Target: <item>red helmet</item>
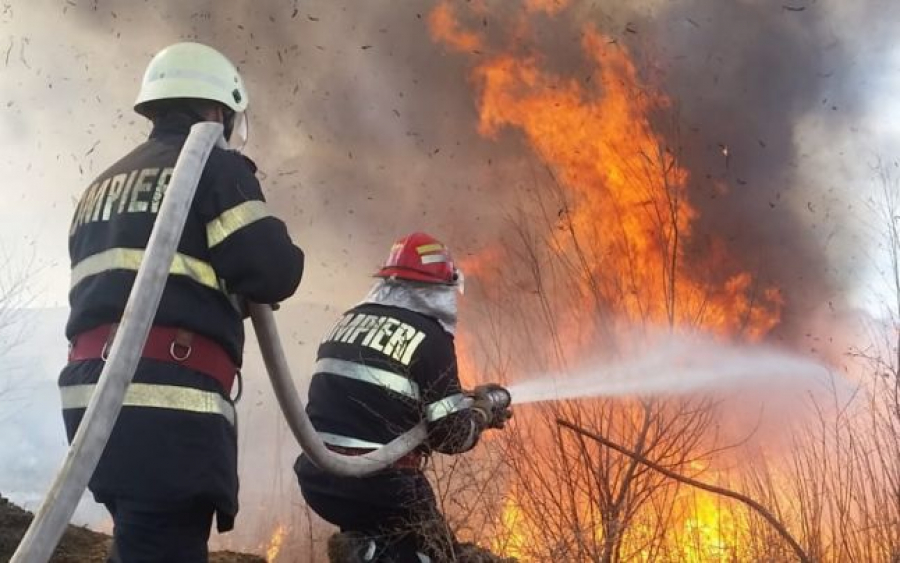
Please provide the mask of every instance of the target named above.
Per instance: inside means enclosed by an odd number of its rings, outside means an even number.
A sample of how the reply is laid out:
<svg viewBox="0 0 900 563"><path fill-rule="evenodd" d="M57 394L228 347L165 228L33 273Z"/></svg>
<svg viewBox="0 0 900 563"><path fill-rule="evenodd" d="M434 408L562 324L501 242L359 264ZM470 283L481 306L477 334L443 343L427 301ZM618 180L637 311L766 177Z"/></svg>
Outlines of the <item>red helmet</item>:
<svg viewBox="0 0 900 563"><path fill-rule="evenodd" d="M385 278L395 278L430 283L457 285L460 281L460 275L447 248L439 241L430 235L420 232L416 232L399 239L395 242L385 263L375 276Z"/></svg>

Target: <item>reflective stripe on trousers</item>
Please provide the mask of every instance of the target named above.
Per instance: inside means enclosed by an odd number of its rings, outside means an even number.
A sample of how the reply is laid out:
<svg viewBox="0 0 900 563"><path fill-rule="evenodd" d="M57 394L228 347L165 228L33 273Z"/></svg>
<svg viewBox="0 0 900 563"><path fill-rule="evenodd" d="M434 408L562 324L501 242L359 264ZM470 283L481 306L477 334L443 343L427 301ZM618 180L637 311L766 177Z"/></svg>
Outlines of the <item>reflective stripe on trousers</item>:
<svg viewBox="0 0 900 563"><path fill-rule="evenodd" d="M235 411L233 406L217 392L208 391L180 386L139 383L131 383L125 394L123 406L133 407L156 408L221 415L233 426L235 421ZM87 407L95 390L96 384L84 384L59 387L63 409L78 409Z"/></svg>

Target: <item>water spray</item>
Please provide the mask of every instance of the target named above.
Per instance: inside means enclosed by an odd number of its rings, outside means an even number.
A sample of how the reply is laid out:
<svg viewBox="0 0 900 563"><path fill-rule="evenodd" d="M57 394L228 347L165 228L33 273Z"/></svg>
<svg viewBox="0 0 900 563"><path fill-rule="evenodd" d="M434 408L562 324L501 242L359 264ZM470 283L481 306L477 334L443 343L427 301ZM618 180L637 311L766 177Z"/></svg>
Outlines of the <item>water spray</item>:
<svg viewBox="0 0 900 563"><path fill-rule="evenodd" d="M645 352L626 360L611 362L597 362L568 373L547 373L510 385L509 390L517 404L594 397L667 396L739 388L743 386L758 386L763 383L818 385L830 380L832 370L812 359L767 347L726 345L709 340L668 336L664 340L647 344Z"/></svg>

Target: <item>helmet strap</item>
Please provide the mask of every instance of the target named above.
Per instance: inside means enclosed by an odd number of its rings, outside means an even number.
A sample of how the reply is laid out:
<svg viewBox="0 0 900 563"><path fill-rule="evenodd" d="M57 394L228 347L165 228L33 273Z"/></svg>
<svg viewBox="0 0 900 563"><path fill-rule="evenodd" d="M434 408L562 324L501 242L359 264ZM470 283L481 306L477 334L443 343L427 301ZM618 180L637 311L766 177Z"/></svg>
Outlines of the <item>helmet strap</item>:
<svg viewBox="0 0 900 563"><path fill-rule="evenodd" d="M223 109L224 117L223 122L224 128L224 132L223 132L225 140L230 142L231 138L234 128L235 123L236 113L232 111L227 109Z"/></svg>

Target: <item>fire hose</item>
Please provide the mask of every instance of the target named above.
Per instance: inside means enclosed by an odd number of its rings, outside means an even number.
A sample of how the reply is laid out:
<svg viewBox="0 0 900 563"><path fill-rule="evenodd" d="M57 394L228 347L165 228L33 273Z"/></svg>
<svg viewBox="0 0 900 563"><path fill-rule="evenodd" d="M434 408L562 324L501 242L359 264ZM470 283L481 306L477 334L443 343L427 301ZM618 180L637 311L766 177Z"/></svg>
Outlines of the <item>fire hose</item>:
<svg viewBox="0 0 900 563"><path fill-rule="evenodd" d="M47 563L60 540L97 465L122 407L125 394L135 372L164 288L201 175L214 145L222 139L223 125L216 123L198 123L192 127L177 161L128 300L115 338L93 394L62 466L11 560L12 563ZM327 449L309 420L291 377L270 307L252 304L251 316L266 366L280 405L291 429L303 449L315 463L324 469L341 475L362 476L387 467L421 443L425 437L425 424L421 423L383 447L362 456L344 456Z"/></svg>

